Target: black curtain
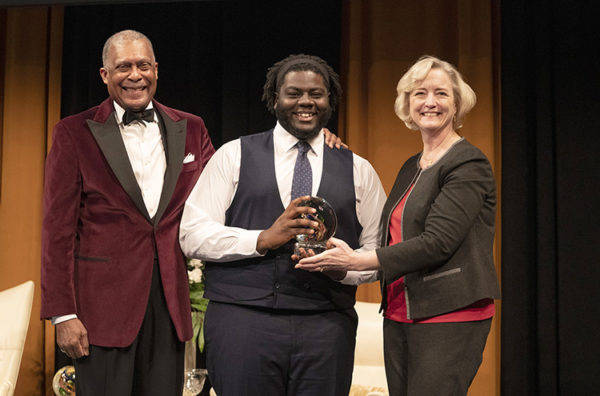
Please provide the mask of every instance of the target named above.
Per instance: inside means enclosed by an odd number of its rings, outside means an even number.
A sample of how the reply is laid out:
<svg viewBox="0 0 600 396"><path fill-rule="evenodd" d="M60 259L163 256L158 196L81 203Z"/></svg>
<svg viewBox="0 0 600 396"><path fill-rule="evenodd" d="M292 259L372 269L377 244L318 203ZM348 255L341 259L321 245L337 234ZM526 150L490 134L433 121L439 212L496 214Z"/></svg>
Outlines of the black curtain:
<svg viewBox="0 0 600 396"><path fill-rule="evenodd" d="M152 41L159 68L159 77L156 99L163 104L199 115L204 119L215 147L240 136L265 130L274 126L275 120L260 100L267 68L290 54L305 53L319 56L326 60L335 70L339 71L341 32L341 0L329 1L310 0L301 2L270 1L213 1L65 7L62 88L62 116L74 114L97 104L107 97L107 91L99 76L102 46L110 34L129 28L143 32ZM337 131L337 118L333 116L328 127Z"/></svg>
<svg viewBox="0 0 600 396"><path fill-rule="evenodd" d="M269 129L275 125L275 120L261 100L262 89L268 67L290 54L303 53L321 56L339 73L341 33L341 0L330 1L310 0L301 2L264 0L260 1L217 1L89 6L66 6L64 16L61 117L72 115L98 104L107 97L107 90L99 76L102 48L106 39L115 32L125 29L134 29L146 34L152 42L159 67L156 99L163 104L201 116L206 124L215 147L240 136ZM70 364L70 360L56 349L56 368ZM327 126L337 131L337 119L334 115Z"/></svg>
<svg viewBox="0 0 600 396"><path fill-rule="evenodd" d="M600 393L600 292L599 210L598 159L600 136L600 79L598 9L596 1L535 1L503 0L501 4L502 132L502 278L501 387L503 395L591 395Z"/></svg>

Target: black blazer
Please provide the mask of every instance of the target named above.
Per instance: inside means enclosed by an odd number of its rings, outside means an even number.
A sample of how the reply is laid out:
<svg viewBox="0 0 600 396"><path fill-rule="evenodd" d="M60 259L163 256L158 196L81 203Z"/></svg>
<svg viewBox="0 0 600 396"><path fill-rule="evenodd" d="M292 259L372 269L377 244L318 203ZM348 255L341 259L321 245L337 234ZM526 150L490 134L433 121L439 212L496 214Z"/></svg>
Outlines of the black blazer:
<svg viewBox="0 0 600 396"><path fill-rule="evenodd" d="M425 318L457 310L485 298L500 298L500 291L493 260L493 247L495 224L496 188L491 166L483 153L464 139L456 142L440 160L427 169L421 169L419 165L420 153L408 159L399 172L382 214L382 247L376 251L382 270L383 305L386 303L385 290L386 285L405 275L407 310L409 319ZM389 225L392 211L414 183L413 188L406 200L402 218L402 228L403 242L389 246Z"/></svg>

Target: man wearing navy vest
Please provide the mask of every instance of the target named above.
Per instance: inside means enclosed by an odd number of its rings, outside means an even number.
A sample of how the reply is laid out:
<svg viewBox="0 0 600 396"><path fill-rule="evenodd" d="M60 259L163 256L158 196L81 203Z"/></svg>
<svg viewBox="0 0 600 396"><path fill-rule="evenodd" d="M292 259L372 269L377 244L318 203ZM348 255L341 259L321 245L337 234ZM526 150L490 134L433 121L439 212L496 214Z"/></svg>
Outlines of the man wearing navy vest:
<svg viewBox="0 0 600 396"><path fill-rule="evenodd" d="M336 210L338 221L336 235L355 249L373 250L379 241L378 224L385 197L381 183L373 168L367 161L345 149L332 149L325 145L321 130L327 123L340 97L339 77L325 61L315 56L292 55L277 63L268 70L263 96L268 109L278 117L275 129L234 140L221 147L210 160L186 203L180 230L180 242L185 255L205 260L206 296L210 301L205 318L207 365L211 382L219 396L262 395L347 395L351 385L357 318L354 308L356 284L376 280L375 272L350 273L309 272L295 269L292 258L294 237L315 226L314 222L298 216L313 209L296 205L309 195L325 198Z"/></svg>

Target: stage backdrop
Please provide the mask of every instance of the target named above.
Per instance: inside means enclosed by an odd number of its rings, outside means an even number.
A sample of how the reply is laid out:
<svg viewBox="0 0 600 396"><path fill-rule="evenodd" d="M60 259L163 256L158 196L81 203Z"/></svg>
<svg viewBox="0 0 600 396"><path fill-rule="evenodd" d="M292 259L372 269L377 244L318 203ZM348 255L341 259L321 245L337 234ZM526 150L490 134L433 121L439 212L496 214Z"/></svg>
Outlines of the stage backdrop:
<svg viewBox="0 0 600 396"><path fill-rule="evenodd" d="M276 121L260 100L267 69L274 63L291 54L306 53L323 57L335 70L339 70L341 37L341 1L309 0L299 5L294 2L268 1L252 2L224 1L65 7L62 91L62 116L74 114L98 103L107 97L106 87L100 79L101 53L105 40L115 32L128 28L144 32L152 41L159 68L159 78L156 99L166 105L199 115L204 119L215 147L240 136L272 128ZM329 126L337 131L337 120L334 115Z"/></svg>
<svg viewBox="0 0 600 396"><path fill-rule="evenodd" d="M492 163L500 191L500 141L498 85L499 81L498 36L498 2L430 0L424 3L407 0L363 1L353 0L344 3L342 60L341 67L345 77L346 99L340 115L340 128L351 148L372 163L389 193L398 171L406 159L422 150L419 132L410 130L398 119L393 110L398 79L422 54L435 55L456 65L477 94L477 104L465 120L464 127L458 131L484 152ZM469 395L497 395L500 391L500 318L501 304L496 302L497 311L484 353L484 360L470 389ZM381 298L377 283L359 287L358 298L375 302ZM500 230L497 226L495 250L497 270L500 271ZM501 218L498 210L497 225Z"/></svg>
<svg viewBox="0 0 600 396"><path fill-rule="evenodd" d="M460 131L487 154L499 179L497 90L495 24L493 2L432 0L426 6L408 0L356 1L338 2L305 2L300 10L293 2L253 2L252 6L239 2L196 2L138 5L64 7L64 33L62 8L40 7L0 10L7 23L0 25L6 56L3 86L5 96L0 108L4 109L1 214L1 287L30 278L39 285L39 235L44 156L49 143L49 130L59 117L77 112L97 103L106 97L106 89L98 75L102 43L111 33L124 28L140 29L153 40L159 64L158 101L201 115L205 119L216 147L240 135L270 128L274 122L259 99L267 66L291 53L305 52L320 55L341 72L346 93L338 117L329 126L350 144L351 148L372 162L388 191L403 161L421 149L418 135L404 126L393 114L396 83L408 66L424 53L436 55L455 63L478 94L478 104ZM52 328L39 321L39 291L38 287L17 395L44 394L54 369L54 348ZM471 390L471 396L499 394L499 314L486 349L484 363ZM359 299L379 301L377 284L359 289Z"/></svg>
<svg viewBox="0 0 600 396"><path fill-rule="evenodd" d="M44 163L50 131L60 116L60 68L62 36L62 9L45 7L0 9L0 62L0 112L1 171L0 188L0 291L32 279L35 284L33 307L16 389L15 396L31 396L52 395L49 385L54 371L54 329L39 319L40 305L40 250L41 210Z"/></svg>
<svg viewBox="0 0 600 396"><path fill-rule="evenodd" d="M534 1L502 0L502 74L503 242L502 391L503 395L597 395L600 388L600 367L598 355L600 348L600 287L600 246L598 234L600 227L600 190L598 186L600 139L600 101L597 93L600 86L600 53L596 45L600 39L599 12L595 1Z"/></svg>

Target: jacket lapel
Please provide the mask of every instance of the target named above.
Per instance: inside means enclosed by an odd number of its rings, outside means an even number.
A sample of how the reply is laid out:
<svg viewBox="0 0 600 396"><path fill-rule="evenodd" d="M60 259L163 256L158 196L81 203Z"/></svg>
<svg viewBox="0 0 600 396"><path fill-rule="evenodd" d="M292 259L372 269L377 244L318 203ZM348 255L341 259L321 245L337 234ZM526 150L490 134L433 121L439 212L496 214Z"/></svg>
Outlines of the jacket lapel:
<svg viewBox="0 0 600 396"><path fill-rule="evenodd" d="M143 200L142 194L132 169L126 149L119 131L118 125L114 116L114 110L106 119L105 122L98 122L94 120L87 120L88 125L97 143L113 172L123 188L131 198L136 207L145 218L149 221L151 220Z"/></svg>
<svg viewBox="0 0 600 396"><path fill-rule="evenodd" d="M154 102L155 106L164 124L166 145L167 167L165 174L162 192L157 211L153 220L156 225L159 222L167 207L170 202L182 168L185 151L187 120L183 119L175 121L167 115L160 104Z"/></svg>

